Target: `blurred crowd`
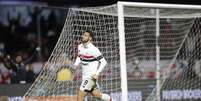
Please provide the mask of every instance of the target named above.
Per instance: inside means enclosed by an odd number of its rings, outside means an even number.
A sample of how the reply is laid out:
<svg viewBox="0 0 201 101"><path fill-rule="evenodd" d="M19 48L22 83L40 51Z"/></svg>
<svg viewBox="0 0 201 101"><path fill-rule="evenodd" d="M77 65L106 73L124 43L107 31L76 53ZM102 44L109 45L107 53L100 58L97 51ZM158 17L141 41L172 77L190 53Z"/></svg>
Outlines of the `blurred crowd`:
<svg viewBox="0 0 201 101"><path fill-rule="evenodd" d="M20 6L0 6L0 84L27 83L32 83L35 79L41 70L44 64L47 60L51 53L57 41L64 24L66 16L67 10L65 9L46 8L42 7ZM199 70L200 72L200 66L201 62L196 62L200 59L200 55L196 55L201 51L194 50L196 49L200 50L200 42L194 41L196 37L192 36L193 32L191 32L188 40L190 40L185 47L180 48L184 52L180 52L178 60L188 58L189 53L194 57L186 61L178 61L169 68L171 69L165 69L161 68L163 75L172 74L172 78L181 78L186 71L190 71L189 74L192 75ZM128 71L128 79L156 79L155 66L155 61L149 61L149 63L145 61L141 61L135 58L133 63L128 63L128 67L130 67ZM165 47L175 47L173 43L175 43L169 35L167 40L163 40L168 42ZM167 20L166 28L165 33L173 33L168 31L173 28L171 28ZM196 70L187 70L186 67L193 67L194 63L198 65ZM154 47L152 54L145 54L145 56L155 55ZM169 54L168 49L164 48L166 53ZM147 51L152 51L147 45ZM199 43L196 47L195 43ZM201 19L198 19L199 24ZM160 61L162 66L164 64ZM165 68L169 66L164 65ZM199 72L195 74L200 74ZM186 47L188 46L191 48ZM149 53L151 52L144 52ZM193 71L193 73L190 72Z"/></svg>
<svg viewBox="0 0 201 101"><path fill-rule="evenodd" d="M27 83L32 83L35 79L39 73L52 51L56 43L63 26L65 19L67 10L56 9L24 6L1 6L0 9L0 84ZM129 65L131 65L128 74L128 79L155 79L155 71L151 70L147 72L143 70L142 66L140 66L139 61L135 61Z"/></svg>
<svg viewBox="0 0 201 101"><path fill-rule="evenodd" d="M11 83L29 83L33 82L36 77L41 69L43 64L48 58L52 51L56 43L64 23L65 19L66 10L55 9L38 7L22 6L1 6L0 9L0 84Z"/></svg>

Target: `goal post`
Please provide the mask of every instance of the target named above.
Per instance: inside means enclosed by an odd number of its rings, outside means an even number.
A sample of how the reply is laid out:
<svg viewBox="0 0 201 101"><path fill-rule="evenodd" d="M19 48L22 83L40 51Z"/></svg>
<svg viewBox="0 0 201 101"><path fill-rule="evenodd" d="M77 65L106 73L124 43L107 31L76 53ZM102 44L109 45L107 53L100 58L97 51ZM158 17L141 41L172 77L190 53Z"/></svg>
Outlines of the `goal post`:
<svg viewBox="0 0 201 101"><path fill-rule="evenodd" d="M125 68L126 68L126 53L125 34L124 18L124 9L122 4L120 3L122 2L118 2L117 6L118 10L118 23L119 39L119 45L120 55L120 59L121 77L122 80L121 81L122 97L121 96L122 100L123 101L128 101L128 95L127 80L127 72Z"/></svg>
<svg viewBox="0 0 201 101"><path fill-rule="evenodd" d="M201 93L201 68L200 70L201 62L201 6L189 5L165 4L127 2L119 2L116 4L108 6L96 7L74 8L69 9L65 23L58 41L52 53L40 74L24 96L26 100L35 100L42 99L46 100L53 99L57 100L62 99L67 99L70 101L75 101L81 81L82 68L77 69L74 75L68 72L61 71L64 70L71 70L72 65L76 58L77 54L77 47L81 42L81 36L84 31L89 30L94 33L94 45L98 47L103 55L107 59L107 64L104 70L100 74L98 81L100 86L100 90L104 93L110 94L116 101L168 101L175 100L184 101L201 99L201 96L191 96L193 92L197 95ZM98 101L100 100L89 95L86 100ZM72 75L73 79L66 80L65 75ZM154 83L152 84L147 84L144 83L150 80ZM139 85L135 86L134 84L139 82ZM136 71L138 71L135 76Z"/></svg>
<svg viewBox="0 0 201 101"><path fill-rule="evenodd" d="M146 98L144 98L148 101L153 100L158 101L165 100L166 98L165 93L164 93L167 88L172 88L167 86L169 86L169 85L173 86L177 85L175 83L167 85L164 83L168 82L172 75L171 73L175 71L170 69L173 65L178 64L178 61L188 61L188 65L195 68L200 68L193 65L190 60L195 60L192 62L195 62L199 60L201 50L199 50L198 46L195 46L195 49L190 49L194 51L194 56L190 57L195 59L188 59L190 58L185 56L189 53L182 51L184 47L191 47L192 43L201 45L199 43L199 41L194 41L196 40L200 40L199 38L194 40L191 44L187 44L188 38L193 36L192 33L196 34L197 37L200 37L200 32L199 28L200 24L197 23L201 22L199 20L201 16L201 6L199 5L188 5L170 4L148 3L126 2L120 2L122 1L118 2L118 16L119 34L122 34L119 41L123 40L126 42L122 42L122 47L120 43L120 45L123 51L120 55L127 57L123 60L119 61L127 64L131 61L127 61L128 57L128 50L127 49L128 41L125 37L128 32L126 27L125 29L126 24L129 23L133 23L131 22L125 20L127 19L136 17L136 20L138 17L147 18L151 18L156 20L154 21L155 27L155 41L155 49L154 47L155 53L155 57L153 57L155 61L156 86L155 87L150 95ZM169 44L168 40L175 40L173 36L172 34L175 34L175 36L181 34L180 32L172 31L170 35L168 35L163 31L167 30L171 31L172 30L178 30L171 28L163 29L163 27L168 27L168 25L161 25L166 22L163 20L167 20L172 19L173 19L173 21L184 19L184 20L188 19L189 23L188 28L186 28L186 32L183 32L183 36L176 40L181 40L176 43L170 42L172 44L177 44L175 52L173 52L174 56L170 56L170 55L165 57L163 53L165 49L162 45L163 44L167 45ZM122 82L122 93L125 89L126 90L122 96L123 97L128 96L128 92L127 87ZM200 90L199 84L192 85L192 87L189 87L185 89L187 90L192 90L193 86L197 90L201 91ZM164 72L164 68L161 67L161 63L163 67L165 65L160 61L169 61L166 65L166 69ZM121 75L122 79L125 79L124 75L128 75L127 74L123 72L129 72L127 71L121 71ZM180 80L185 83L189 80L183 79L181 76ZM177 25L174 27L181 28L183 27L182 22L181 25ZM194 80L198 80L198 82L200 82L200 76L198 79L192 78L190 79ZM171 60L163 59L169 57L173 57L172 58ZM178 80L173 79L169 81L174 82ZM140 9L146 9L139 13ZM185 93L179 93L183 96L185 96ZM196 98L191 98L193 99L197 99L201 98L200 96ZM174 95L169 94L172 96L168 99L175 99L171 97ZM184 70L183 70L184 74L188 71ZM180 100L186 100L185 98L181 98ZM191 32L191 30L195 30L195 32ZM197 92L198 96L201 92ZM142 14L143 12L148 13L146 14ZM170 47L166 47L166 50L168 50L167 48L171 48ZM182 72L177 74L182 75ZM166 38L168 39L162 39L162 37ZM176 89L172 89L173 91L178 89L174 88ZM196 74L199 75L200 71ZM197 29L193 28L197 26ZM167 43L166 43L162 41L167 41ZM181 71L180 69L176 72ZM178 66L177 68L182 68ZM127 85L127 82L124 83ZM148 30L150 29L146 29L144 30ZM197 55L199 56L195 56L195 54ZM125 67L123 66L121 65L121 67ZM141 60L143 61L142 57ZM135 57L134 54L133 57ZM199 64L199 62L196 63ZM193 71L196 72L196 70ZM124 82L124 80L121 81ZM128 100L127 97L126 100ZM179 20L178 23L180 22ZM171 37L166 37L169 36Z"/></svg>

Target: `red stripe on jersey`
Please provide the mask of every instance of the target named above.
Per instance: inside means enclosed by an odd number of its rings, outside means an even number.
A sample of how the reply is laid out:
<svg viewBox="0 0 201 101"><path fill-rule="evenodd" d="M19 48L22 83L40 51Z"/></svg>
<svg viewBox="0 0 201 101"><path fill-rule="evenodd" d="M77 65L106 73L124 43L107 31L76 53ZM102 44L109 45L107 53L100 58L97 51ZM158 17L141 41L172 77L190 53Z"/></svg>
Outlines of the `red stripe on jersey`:
<svg viewBox="0 0 201 101"><path fill-rule="evenodd" d="M93 58L93 56L91 55L82 55L79 57L86 58Z"/></svg>

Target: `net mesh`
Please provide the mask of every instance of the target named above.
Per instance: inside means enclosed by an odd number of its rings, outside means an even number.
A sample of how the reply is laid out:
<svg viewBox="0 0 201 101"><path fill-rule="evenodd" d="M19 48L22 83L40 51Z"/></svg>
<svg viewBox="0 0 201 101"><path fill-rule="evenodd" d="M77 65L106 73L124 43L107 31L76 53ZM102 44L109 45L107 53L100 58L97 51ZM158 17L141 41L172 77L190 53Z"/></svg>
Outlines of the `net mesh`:
<svg viewBox="0 0 201 101"><path fill-rule="evenodd" d="M168 9L160 9L159 18L159 31L160 35L158 39L158 44L160 47L160 81L161 101L171 101L178 100L182 101L197 100L201 98L198 96L200 93L200 68L199 63L200 59L200 20L199 16L201 11L197 10L190 10ZM138 10L140 11L134 13L134 17L130 16L125 18L126 52L127 60L127 64L129 63L133 64L129 67L132 69L135 79L153 79L155 83L151 82L142 88L140 88L145 82L138 85L138 87L130 87L135 91L142 91L142 98L138 98L138 99L150 101L156 101L158 96L156 94L157 89L155 78L156 78L156 37L156 9L143 8ZM132 9L132 7L125 7L125 16L128 8ZM133 7L135 10L128 10L133 11L137 10ZM136 60L138 61L136 65ZM194 64L197 63L197 66ZM186 97L184 96L189 95ZM130 78L133 79L133 77Z"/></svg>
<svg viewBox="0 0 201 101"><path fill-rule="evenodd" d="M120 76L119 59L119 48L118 37L117 20L117 16L106 15L90 12L82 11L82 9L70 9L67 16L64 26L59 39L52 53L42 71L25 96L28 99L36 99L36 97L45 96L52 96L65 96L67 97L76 95L78 91L81 81L82 76L81 69L83 68L79 68L74 75L74 79L71 81L65 81L61 82L57 80L57 72L63 68L71 68L77 56L77 47L81 42L81 36L84 31L88 30L92 31L95 35L94 34L93 44L98 47L101 52L106 59L108 64L105 68L101 73L99 78L99 82L100 90L104 93L112 94L112 92L119 92L121 88L120 85L121 80ZM91 7L87 9L92 9ZM93 99L92 97L88 99Z"/></svg>
<svg viewBox="0 0 201 101"><path fill-rule="evenodd" d="M162 98L166 101L178 99L180 99L183 101L195 100L199 100L201 97L196 95L200 93L201 86L200 65L200 39L201 38L200 33L200 18L198 17L194 17L196 18L192 18L192 20L188 29L186 32L186 34L182 34L185 33L184 31L181 31L181 34L175 39L173 40L181 40L179 47L172 61L168 67L169 68L164 68L162 73L163 77L162 84L162 94L163 94ZM174 28L182 29L186 29L188 28L183 27L183 28L178 26ZM191 92L188 91L192 91L191 93L192 95L187 94ZM176 93L171 93L172 90L172 92L176 91ZM185 23L183 26L186 25ZM177 43L176 41L175 46Z"/></svg>
<svg viewBox="0 0 201 101"><path fill-rule="evenodd" d="M132 101L132 99L145 101L156 101L158 97L157 94L157 89L160 89L160 100L163 101L174 101L176 100L181 101L198 100L201 98L200 93L200 79L201 81L200 72L200 18L201 10L169 9L159 9L159 31L160 35L157 39L156 35L157 31L156 32L157 22L156 9L152 8L140 8L124 5L124 17L126 52L127 65L128 83L128 88L129 100ZM160 88L156 87L156 54L157 56L156 50L157 40L160 48L160 72ZM135 90L135 95L131 92Z"/></svg>
<svg viewBox="0 0 201 101"><path fill-rule="evenodd" d="M117 10L117 5L110 5L112 6L85 8L75 8L69 10L61 35L53 52L37 79L25 95L25 97L32 98L36 96L72 96L76 95L81 81L81 67L77 72L73 81L58 82L56 79L56 74L64 65L66 60L75 61L77 50L77 45L80 44L80 37L85 30L90 30L95 33L95 38L93 42L100 50L102 52L108 63L105 69L101 74L99 81L101 91L113 95L118 95L117 92L121 92L120 64L119 57L119 44ZM168 93L168 91L174 90L200 90L201 85L200 66L201 62L200 59L200 24L201 10L160 9L159 24L160 35L158 38L158 43L160 47L160 69L161 67L160 76L161 100L166 101L176 100L175 96ZM155 80L156 62L156 9L152 8L140 8L129 6L124 6L124 20L125 32L126 55L127 63L128 85L129 91L142 91L141 97L135 99L145 100L149 101L156 100L156 84ZM181 99L182 101L186 100L199 99L197 98L186 98L182 95ZM135 79L143 81L142 83L135 86L134 81ZM151 79L153 82L144 86L146 79ZM115 100L120 101L119 96L116 96ZM131 95L130 98L135 95ZM132 99L128 101L134 101Z"/></svg>

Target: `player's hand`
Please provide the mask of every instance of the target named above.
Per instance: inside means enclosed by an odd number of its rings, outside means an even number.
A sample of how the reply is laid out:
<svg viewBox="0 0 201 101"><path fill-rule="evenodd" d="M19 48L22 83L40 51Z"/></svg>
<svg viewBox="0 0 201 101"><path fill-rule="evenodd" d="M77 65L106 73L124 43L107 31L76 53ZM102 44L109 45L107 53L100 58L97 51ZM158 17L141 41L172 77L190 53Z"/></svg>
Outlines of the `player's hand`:
<svg viewBox="0 0 201 101"><path fill-rule="evenodd" d="M79 65L73 65L73 69L75 70L79 68Z"/></svg>
<svg viewBox="0 0 201 101"><path fill-rule="evenodd" d="M94 75L93 73L92 78L96 80L98 79L98 76L95 74Z"/></svg>

